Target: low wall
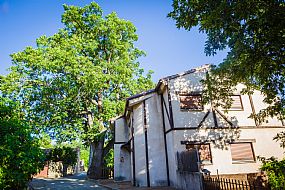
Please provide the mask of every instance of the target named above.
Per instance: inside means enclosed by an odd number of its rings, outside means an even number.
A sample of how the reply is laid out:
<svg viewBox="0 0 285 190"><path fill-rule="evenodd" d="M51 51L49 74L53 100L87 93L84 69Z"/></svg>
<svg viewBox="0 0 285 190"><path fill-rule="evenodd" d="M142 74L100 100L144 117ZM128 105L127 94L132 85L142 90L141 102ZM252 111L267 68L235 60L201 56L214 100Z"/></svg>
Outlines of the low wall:
<svg viewBox="0 0 285 190"><path fill-rule="evenodd" d="M48 166L47 163L44 167L44 169L34 176L32 177L37 178L42 178L40 177L47 178L48 176Z"/></svg>
<svg viewBox="0 0 285 190"><path fill-rule="evenodd" d="M63 166L62 162L54 162L50 161L45 165L44 169L34 176L34 178L42 178L40 177L49 178L56 178L63 177ZM67 167L67 173L65 174L69 175L74 174L74 170L72 166L68 166L70 167Z"/></svg>
<svg viewBox="0 0 285 190"><path fill-rule="evenodd" d="M203 190L203 183L202 174L199 172L191 172L181 171L177 171L177 183L176 188L177 188L181 190Z"/></svg>

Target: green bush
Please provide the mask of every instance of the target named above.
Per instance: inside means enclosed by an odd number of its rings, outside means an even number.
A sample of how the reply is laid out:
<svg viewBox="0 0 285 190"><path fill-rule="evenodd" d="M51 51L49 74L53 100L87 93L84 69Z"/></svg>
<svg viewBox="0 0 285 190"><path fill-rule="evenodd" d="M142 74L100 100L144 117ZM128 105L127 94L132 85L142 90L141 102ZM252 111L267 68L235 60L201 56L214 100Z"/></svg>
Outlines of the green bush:
<svg viewBox="0 0 285 190"><path fill-rule="evenodd" d="M271 187L271 189L275 190L284 189L285 187L285 159L278 161L276 158L272 157L268 159L262 158L261 159L263 163L261 170L265 171L267 174L269 183Z"/></svg>
<svg viewBox="0 0 285 190"><path fill-rule="evenodd" d="M110 149L110 150L106 155L104 159L104 163L105 167L108 167L113 168L114 166L114 149Z"/></svg>
<svg viewBox="0 0 285 190"><path fill-rule="evenodd" d="M56 147L50 150L47 156L47 160L56 162L61 161L65 164L70 166L74 166L77 162L77 154L76 149L69 147L64 146L62 147Z"/></svg>
<svg viewBox="0 0 285 190"><path fill-rule="evenodd" d="M36 174L43 168L44 164L44 156L43 152L39 147L38 141L31 134L31 128L24 122L20 120L20 116L19 112L15 103L7 99L0 97L0 189L6 190L7 189L24 189L26 186L28 181L32 179L32 175Z"/></svg>
<svg viewBox="0 0 285 190"><path fill-rule="evenodd" d="M80 150L80 160L83 160L84 162L84 169L87 170L88 168L89 161L89 157L90 153L89 148L83 147L82 145L82 148Z"/></svg>

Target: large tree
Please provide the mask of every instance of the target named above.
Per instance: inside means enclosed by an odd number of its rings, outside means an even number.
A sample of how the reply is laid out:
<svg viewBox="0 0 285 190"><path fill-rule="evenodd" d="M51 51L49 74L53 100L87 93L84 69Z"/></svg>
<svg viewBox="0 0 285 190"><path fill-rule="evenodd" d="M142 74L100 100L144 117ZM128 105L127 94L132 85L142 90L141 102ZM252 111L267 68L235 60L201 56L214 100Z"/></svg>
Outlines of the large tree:
<svg viewBox="0 0 285 190"><path fill-rule="evenodd" d="M36 132L45 131L62 141L69 141L80 138L90 145L90 158L88 174L92 178L100 178L104 157L112 146L112 134L109 125L109 119L123 113L125 98L133 94L151 88L152 84L150 72L145 76L136 59L145 53L135 47L134 43L138 38L135 27L131 22L118 18L114 12L104 17L100 7L94 2L84 7L70 6L64 5L64 12L62 16L62 22L65 27L51 37L44 36L37 38L37 47L27 47L25 50L12 55L13 66L11 68L11 72L4 80L5 91L21 101L24 110L25 116L33 126Z"/></svg>
<svg viewBox="0 0 285 190"><path fill-rule="evenodd" d="M206 82L205 100L214 102L220 99L227 99L228 95L233 92L234 88L238 83L242 83L246 85L245 93L252 93L252 89L259 89L264 93L266 98L264 100L269 106L254 116L261 123L267 116L276 116L283 120L285 116L285 50L285 2L282 0L271 0L267 1L253 0L242 1L234 0L227 1L223 0L206 0L202 1L192 0L173 0L173 11L167 15L174 19L178 28L182 28L189 30L193 27L198 26L200 31L206 33L207 39L205 46L205 53L208 55L215 55L218 50L230 49L227 56L218 66L214 67ZM230 101L226 101L225 107L228 107Z"/></svg>

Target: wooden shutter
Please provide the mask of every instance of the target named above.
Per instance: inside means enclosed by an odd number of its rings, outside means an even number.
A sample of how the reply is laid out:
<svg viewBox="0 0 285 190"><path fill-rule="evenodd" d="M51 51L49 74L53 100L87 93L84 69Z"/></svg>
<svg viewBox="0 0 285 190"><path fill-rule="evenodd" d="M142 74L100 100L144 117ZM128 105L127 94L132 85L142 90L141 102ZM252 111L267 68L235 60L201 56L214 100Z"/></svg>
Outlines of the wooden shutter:
<svg viewBox="0 0 285 190"><path fill-rule="evenodd" d="M233 101L230 109L233 110L243 110L242 101L241 100L241 96L239 95L235 95L231 96L231 97Z"/></svg>
<svg viewBox="0 0 285 190"><path fill-rule="evenodd" d="M201 95L179 95L180 99L180 108L183 109L197 110L201 110L203 109L202 102L201 104L202 99Z"/></svg>
<svg viewBox="0 0 285 190"><path fill-rule="evenodd" d="M235 143L230 145L231 147L232 160L235 161L255 161L252 148L252 144L250 143Z"/></svg>

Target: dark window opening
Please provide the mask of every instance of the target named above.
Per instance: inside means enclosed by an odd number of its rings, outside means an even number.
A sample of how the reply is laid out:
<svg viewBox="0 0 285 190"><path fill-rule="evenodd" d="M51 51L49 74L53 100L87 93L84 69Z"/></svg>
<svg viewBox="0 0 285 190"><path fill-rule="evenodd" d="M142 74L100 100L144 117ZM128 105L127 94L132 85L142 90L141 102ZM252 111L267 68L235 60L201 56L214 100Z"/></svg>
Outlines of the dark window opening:
<svg viewBox="0 0 285 190"><path fill-rule="evenodd" d="M202 100L202 96L199 94L195 95L181 94L179 95L180 99L180 107L181 109L196 110L203 110Z"/></svg>

